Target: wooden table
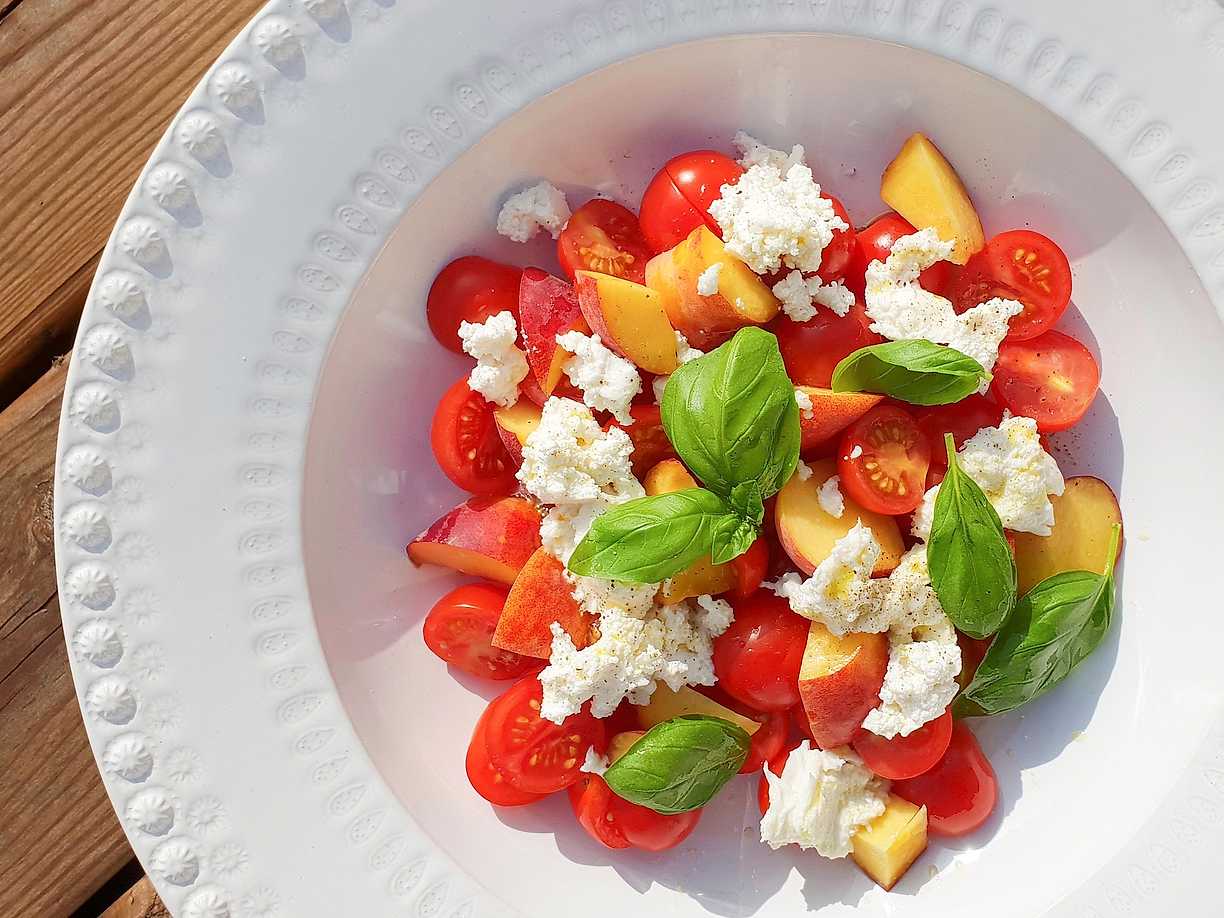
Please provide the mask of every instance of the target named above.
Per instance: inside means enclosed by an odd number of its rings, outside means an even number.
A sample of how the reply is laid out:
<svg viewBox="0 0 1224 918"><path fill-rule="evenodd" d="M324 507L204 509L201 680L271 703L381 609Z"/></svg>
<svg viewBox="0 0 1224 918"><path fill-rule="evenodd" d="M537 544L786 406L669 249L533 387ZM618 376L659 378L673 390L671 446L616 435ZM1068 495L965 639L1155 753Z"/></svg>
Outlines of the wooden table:
<svg viewBox="0 0 1224 918"><path fill-rule="evenodd" d="M86 739L68 668L57 598L52 545L53 460L67 354L102 247L139 170L187 93L222 49L261 5L262 0L0 0L0 857L0 917L25 918L105 914L110 918L167 915L134 859L105 794Z"/></svg>

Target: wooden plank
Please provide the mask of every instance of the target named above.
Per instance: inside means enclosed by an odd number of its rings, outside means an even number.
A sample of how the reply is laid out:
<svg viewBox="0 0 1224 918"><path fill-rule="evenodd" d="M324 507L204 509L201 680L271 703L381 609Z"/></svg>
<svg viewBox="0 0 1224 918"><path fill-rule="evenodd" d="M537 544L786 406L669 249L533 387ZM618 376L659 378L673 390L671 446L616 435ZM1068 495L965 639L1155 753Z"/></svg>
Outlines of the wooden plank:
<svg viewBox="0 0 1224 918"><path fill-rule="evenodd" d="M0 768L4 791L0 795L0 915L60 916L70 914L131 859L131 853L103 788L85 734L69 670L57 599L53 560L51 503L55 441L66 366L56 366L0 416L0 530L6 534L0 541Z"/></svg>
<svg viewBox="0 0 1224 918"><path fill-rule="evenodd" d="M179 0L24 0L0 20L0 159L4 188L0 195L0 252L4 252L0 281L0 391L5 378L46 356L42 349L76 321L84 298L78 275L90 276L89 264L101 249L135 177L189 90L228 42L262 4L262 0L229 0L204 6ZM76 274L79 280L67 296L53 295Z"/></svg>
<svg viewBox="0 0 1224 918"><path fill-rule="evenodd" d="M142 878L137 883L103 913L101 918L170 918L170 913L161 901L147 876Z"/></svg>

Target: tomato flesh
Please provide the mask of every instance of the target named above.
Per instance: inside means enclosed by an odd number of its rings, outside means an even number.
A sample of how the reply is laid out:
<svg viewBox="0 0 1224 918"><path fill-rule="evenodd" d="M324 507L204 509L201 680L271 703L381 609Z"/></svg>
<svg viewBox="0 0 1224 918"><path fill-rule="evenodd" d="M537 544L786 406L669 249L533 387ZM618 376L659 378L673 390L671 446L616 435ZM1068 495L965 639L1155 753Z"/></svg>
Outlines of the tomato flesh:
<svg viewBox="0 0 1224 918"><path fill-rule="evenodd" d="M636 215L623 206L610 200L595 198L575 211L558 238L558 259L565 273L573 280L578 269L621 277L637 283L644 283L646 263L652 254Z"/></svg>
<svg viewBox="0 0 1224 918"><path fill-rule="evenodd" d="M785 711L799 702L798 677L810 623L791 611L787 601L767 591L758 591L747 599L735 602L735 618L729 629L715 640L713 650L714 668L721 688L738 701L762 712Z"/></svg>
<svg viewBox="0 0 1224 918"><path fill-rule="evenodd" d="M479 394L470 390L465 377L453 384L443 396L436 408L431 428L431 444L438 466L455 485L474 494L483 495L507 494L516 487L516 466L498 432L493 413L493 406Z"/></svg>
<svg viewBox="0 0 1224 918"><path fill-rule="evenodd" d="M1082 343L1063 333L1051 330L1035 338L1022 341L1004 340L995 366L992 391L1014 414L1034 418L1041 433L1052 433L1068 429L1082 419L1090 407L1099 388L1100 370L1094 357Z"/></svg>
<svg viewBox="0 0 1224 918"><path fill-rule="evenodd" d="M585 773L568 790L570 804L580 824L595 839L606 847L613 849L635 848L652 852L667 850L683 842L691 833L700 819L701 809L678 814L664 815L625 800L612 792L602 777Z"/></svg>
<svg viewBox="0 0 1224 918"><path fill-rule="evenodd" d="M463 256L446 265L434 280L426 299L426 317L432 333L442 346L461 355L463 350L457 329L463 321L481 323L491 316L507 310L518 316L518 298L521 269L476 256Z"/></svg>
<svg viewBox="0 0 1224 918"><path fill-rule="evenodd" d="M922 502L932 448L914 418L901 407L882 403L846 429L841 439L838 456L838 470L842 487L851 498L868 510L895 515L911 512Z"/></svg>
<svg viewBox="0 0 1224 918"><path fill-rule="evenodd" d="M898 736L888 739L866 730L859 730L851 745L870 770L881 777L891 780L909 779L929 771L943 758L951 741L953 722L950 710L946 710L941 716L929 722L907 736Z"/></svg>
<svg viewBox="0 0 1224 918"><path fill-rule="evenodd" d="M958 449L982 428L998 426L1001 422L1003 409L995 400L987 396L974 394L954 404L922 408L915 411L918 426L927 437L931 451L931 468L947 468L945 433L951 433Z"/></svg>
<svg viewBox="0 0 1224 918"><path fill-rule="evenodd" d="M867 226L857 231L852 259L846 270L845 284L861 301L864 296L866 270L873 260L886 260L896 239L916 233L915 227L899 215L891 212L878 218ZM919 285L932 293L942 293L948 283L953 267L949 262L940 261L923 271L919 278Z"/></svg>
<svg viewBox="0 0 1224 918"><path fill-rule="evenodd" d="M735 586L731 594L737 598L744 599L750 596L760 587L766 576L770 563L770 554L767 540L763 537L758 537L746 552L732 560L731 564L735 577Z"/></svg>
<svg viewBox="0 0 1224 918"><path fill-rule="evenodd" d="M994 810L998 797L997 778L973 734L963 722L954 721L949 747L941 760L928 771L916 777L892 783L892 792L916 805L928 807L928 831L933 835L957 836L969 833L981 826Z"/></svg>
<svg viewBox="0 0 1224 918"><path fill-rule="evenodd" d="M721 230L708 212L709 205L720 197L722 184L735 183L744 170L733 160L718 151L702 150L681 154L668 161L652 180L643 194L640 210L640 223L646 241L655 253L666 251L683 241L693 230L704 224L721 237Z"/></svg>
<svg viewBox="0 0 1224 918"><path fill-rule="evenodd" d="M957 312L961 313L994 297L1019 300L1025 309L1009 320L1008 339L1016 341L1034 338L1051 328L1065 312L1071 298L1072 278L1069 262L1059 246L1044 235L1028 230L1013 230L995 236L954 275L948 294Z"/></svg>
<svg viewBox="0 0 1224 918"><path fill-rule="evenodd" d="M488 755L486 733L490 709L486 707L475 728L465 758L465 769L471 785L478 794L490 803L500 806L522 806L543 799L547 795L535 794L517 789L507 781L502 773L494 767Z"/></svg>
<svg viewBox="0 0 1224 918"><path fill-rule="evenodd" d="M768 327L776 336L787 372L794 384L825 388L829 388L835 368L841 360L858 349L883 342L883 338L869 330L870 321L861 303L856 303L844 317L838 317L830 310L821 308L811 320L801 324L784 317L776 319Z"/></svg>
<svg viewBox="0 0 1224 918"><path fill-rule="evenodd" d="M432 652L447 663L473 675L496 680L505 680L519 677L538 666L540 661L495 647L490 643L508 592L506 588L485 584L468 584L455 589L439 599L425 619L423 630L424 641Z"/></svg>

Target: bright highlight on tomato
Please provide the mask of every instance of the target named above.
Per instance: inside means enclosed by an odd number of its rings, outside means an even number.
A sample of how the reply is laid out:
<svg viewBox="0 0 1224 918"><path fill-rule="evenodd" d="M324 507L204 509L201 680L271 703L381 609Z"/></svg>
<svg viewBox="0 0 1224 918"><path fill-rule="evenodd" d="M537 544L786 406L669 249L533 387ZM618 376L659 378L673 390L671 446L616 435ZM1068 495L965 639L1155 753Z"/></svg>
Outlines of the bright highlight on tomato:
<svg viewBox="0 0 1224 918"><path fill-rule="evenodd" d="M853 424L843 434L838 451L838 470L841 486L850 497L866 509L880 513L895 515L911 512L920 504L925 492L927 474L932 448L912 415L897 405L884 404L873 409Z"/></svg>

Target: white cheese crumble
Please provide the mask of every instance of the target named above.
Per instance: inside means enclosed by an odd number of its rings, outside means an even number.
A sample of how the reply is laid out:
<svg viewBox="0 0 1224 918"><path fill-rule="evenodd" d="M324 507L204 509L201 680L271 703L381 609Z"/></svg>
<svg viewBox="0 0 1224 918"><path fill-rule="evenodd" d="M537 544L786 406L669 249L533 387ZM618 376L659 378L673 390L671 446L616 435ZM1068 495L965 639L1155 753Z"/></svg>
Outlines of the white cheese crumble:
<svg viewBox="0 0 1224 918"><path fill-rule="evenodd" d="M784 266L812 273L821 267L823 248L829 244L835 230L848 228L847 224L837 216L829 199L823 198L808 166L796 162L783 173L772 163L759 162L751 166L734 185L723 185L720 198L710 205L709 211L722 229L726 250L744 261L758 274L771 274Z"/></svg>
<svg viewBox="0 0 1224 918"><path fill-rule="evenodd" d="M924 339L953 348L975 359L989 372L996 363L999 345L1008 331L1008 319L1024 310L1022 304L1014 300L994 298L957 315L950 300L922 288L917 279L923 270L950 256L954 243L942 241L931 227L897 239L886 261L873 260L866 271L865 299L867 315L873 320L871 330L892 340Z"/></svg>
<svg viewBox="0 0 1224 918"><path fill-rule="evenodd" d="M810 420L814 417L814 407L810 396L801 389L795 388L795 400L802 413L803 418Z"/></svg>
<svg viewBox="0 0 1224 918"><path fill-rule="evenodd" d="M942 715L958 691L957 676L960 672L962 663L960 650L954 632L945 638L915 641L901 631L892 631L890 635L890 654L886 672L880 692L881 705L867 714L861 726L867 730L888 739L898 736L907 736Z"/></svg>
<svg viewBox="0 0 1224 918"><path fill-rule="evenodd" d="M777 594L787 598L793 611L806 618L822 622L831 632L838 636L857 631L884 631L888 626L887 620L875 621L881 617L880 598L882 581L873 581L871 574L882 551L872 531L859 520L848 533L834 544L829 555L816 568L810 578L803 580L795 573L786 574L779 582Z"/></svg>
<svg viewBox="0 0 1224 918"><path fill-rule="evenodd" d="M772 288L774 295L779 299L784 314L796 323L803 323L812 319L817 313L816 305L823 305L839 317L844 317L855 304L854 294L840 281L825 285L817 275L806 279L801 271L794 270L790 272Z"/></svg>
<svg viewBox="0 0 1224 918"><path fill-rule="evenodd" d="M582 772L598 776L602 776L610 766L608 757L599 753L594 746L589 746L584 761L579 770Z"/></svg>
<svg viewBox="0 0 1224 918"><path fill-rule="evenodd" d="M496 227L498 233L520 243L528 242L542 229L546 229L555 240L571 216L571 212L563 192L545 180L518 192L506 200L498 215Z"/></svg>
<svg viewBox="0 0 1224 918"><path fill-rule="evenodd" d="M805 163L805 151L802 145L793 145L789 153L769 147L745 131L740 130L733 136L732 145L740 153L739 164L746 169L758 164L769 164L784 174L792 165Z"/></svg>
<svg viewBox="0 0 1224 918"><path fill-rule="evenodd" d="M716 262L704 270L698 277L696 285L697 293L703 296L711 296L717 294L719 290L719 276L723 266L723 262Z"/></svg>
<svg viewBox="0 0 1224 918"><path fill-rule="evenodd" d="M824 482L818 493L818 502L820 507L832 517L840 519L845 511L845 504L844 497L840 489L840 480L838 475L833 475Z"/></svg>
<svg viewBox="0 0 1224 918"><path fill-rule="evenodd" d="M598 335L588 336L575 330L556 337L557 344L572 355L562 364L562 368L574 386L582 390L584 403L592 409L609 411L620 423L627 426L634 423L629 411L631 402L641 390L641 378L634 364L614 353L604 345Z"/></svg>
<svg viewBox="0 0 1224 918"><path fill-rule="evenodd" d="M513 313L503 310L480 323L461 322L458 331L464 351L478 361L468 380L469 388L479 393L488 401L508 408L518 400L518 385L526 376L529 371L526 355L516 345L518 330Z"/></svg>
<svg viewBox="0 0 1224 918"><path fill-rule="evenodd" d="M821 856L834 859L844 857L851 852L851 839L855 831L884 813L889 783L877 778L849 748L832 751L815 749L807 740L790 753L781 775L774 775L767 765L764 770L769 789L769 806L761 821L761 840L774 849L794 843L805 849L815 848Z"/></svg>
<svg viewBox="0 0 1224 918"><path fill-rule="evenodd" d="M810 466L804 462L800 461L796 466L794 474L797 476L800 481L807 481L813 476L813 472Z"/></svg>
<svg viewBox="0 0 1224 918"><path fill-rule="evenodd" d="M700 357L704 356L705 352L691 346L685 336L680 331L675 331L677 360L679 365L684 365ZM671 375L659 375L652 380L652 387L656 403L662 404L665 387Z"/></svg>

